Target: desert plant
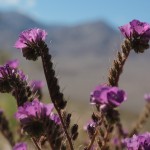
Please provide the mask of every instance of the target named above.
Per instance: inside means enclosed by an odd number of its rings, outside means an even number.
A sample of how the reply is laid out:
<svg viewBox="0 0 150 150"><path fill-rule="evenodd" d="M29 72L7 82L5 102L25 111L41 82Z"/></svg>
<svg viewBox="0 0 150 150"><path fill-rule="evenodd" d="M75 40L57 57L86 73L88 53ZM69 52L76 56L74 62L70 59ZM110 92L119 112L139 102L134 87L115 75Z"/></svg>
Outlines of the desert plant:
<svg viewBox="0 0 150 150"><path fill-rule="evenodd" d="M75 145L76 140L80 134L78 124L72 122L72 114L66 111L67 102L60 88L55 72L51 58L52 57L49 53L49 49L45 41L47 35L46 31L38 28L34 28L22 32L15 44L16 48L21 50L23 57L31 61L36 61L39 57L41 59L51 102L50 104L45 104L41 101L42 97L42 91L43 83L40 81L33 81L32 83L27 80L27 76L18 67L18 60L8 62L4 65L0 67L0 93L9 93L15 97L18 109L15 115L16 119L20 121L20 132L23 132L17 141L16 141L9 127L9 122L4 115L4 111L0 110L0 130L13 148L15 150L27 150L27 145L23 140L22 136L26 136L30 137L35 146L35 149L42 150L44 145L46 145L47 149L60 150L71 150L78 149ZM130 131L125 133L117 107L118 108L127 99L127 95L125 91L119 87L119 79L129 55L133 49L136 53L144 53L145 50L149 48L150 32L150 24L134 20L130 22L130 23L120 27L119 28L125 39L121 47L121 51L117 51L117 56L109 70L108 79L108 83L97 85L90 94L90 103L96 107L95 111L91 113L91 118L89 118L89 122L84 126L84 130L87 132L89 140L83 143L83 150L90 150L98 149L103 150L109 150L113 149L120 150L124 149L133 150L150 150L150 133L148 132L144 134L139 134L139 131L149 117L150 111L150 95L145 95L146 103L144 111L141 114L134 127L128 130ZM49 146L45 144L49 142ZM56 112L54 113L53 108Z"/></svg>

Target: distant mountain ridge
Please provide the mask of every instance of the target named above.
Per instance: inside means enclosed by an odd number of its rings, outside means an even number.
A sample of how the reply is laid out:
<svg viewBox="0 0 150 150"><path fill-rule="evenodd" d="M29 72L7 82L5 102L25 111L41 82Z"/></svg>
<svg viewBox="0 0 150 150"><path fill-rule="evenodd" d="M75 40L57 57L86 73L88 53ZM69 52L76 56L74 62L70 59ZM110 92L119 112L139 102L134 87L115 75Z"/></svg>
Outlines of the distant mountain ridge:
<svg viewBox="0 0 150 150"><path fill-rule="evenodd" d="M52 42L51 47L52 45L52 50L55 54L66 55L66 54L73 55L84 55L89 53L93 53L101 55L107 54L110 50L112 45L118 41L119 34L114 29L104 22L100 21L95 22L91 22L79 25L73 26L59 26L43 25L35 21L28 17L21 14L14 12L1 13L3 12L0 13L0 35L4 35L0 37L0 49L5 49L11 51L13 46L21 31L31 28L36 27L45 29L48 33L48 37L47 39L48 43Z"/></svg>
<svg viewBox="0 0 150 150"><path fill-rule="evenodd" d="M22 56L13 46L19 35L21 31L31 28L36 27L44 29L48 32L47 40L46 43L48 43L52 56L52 60L54 60L54 68L56 69L56 73L61 77L60 81L60 85L62 89L65 87L64 93L66 97L70 97L71 100L78 100L78 102L82 100L89 102L89 95L91 91L95 85L100 84L107 83L107 79L108 71L111 65L111 63L115 57L117 52L120 48L120 45L122 41L121 36L118 31L113 28L108 24L103 21L91 22L86 23L73 26L49 25L43 25L35 21L28 17L18 13L13 12L9 13L0 13L0 50L5 50L9 52L13 53L12 57L16 59L17 57L21 62L21 68L29 75L29 79L34 79L43 80L44 78L43 70L42 68L40 58L38 62L26 61ZM148 50L143 54L136 54L131 50L131 55L126 63L123 71L123 75L121 75L120 80L119 86L127 92L129 100L123 104L125 108L138 111L144 103L143 102L143 96L145 92L149 93L150 91L149 81L150 71L150 61L149 57L150 55L150 51ZM0 55L2 59L3 59L3 55ZM135 100L137 105L135 106Z"/></svg>

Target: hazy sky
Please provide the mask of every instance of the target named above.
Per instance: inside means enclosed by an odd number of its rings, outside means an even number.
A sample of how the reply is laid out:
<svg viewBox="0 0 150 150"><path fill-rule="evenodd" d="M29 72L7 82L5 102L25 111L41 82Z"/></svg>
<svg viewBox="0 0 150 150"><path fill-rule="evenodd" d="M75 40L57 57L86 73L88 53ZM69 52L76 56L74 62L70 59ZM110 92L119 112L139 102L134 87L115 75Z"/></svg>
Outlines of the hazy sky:
<svg viewBox="0 0 150 150"><path fill-rule="evenodd" d="M31 16L36 20L49 24L56 24L58 23L63 24L67 24L71 25L89 21L102 19L113 24L115 26L119 26L128 22L133 19L138 19L142 21L150 22L150 1L148 0L0 0L0 10L9 11L11 10L15 10L20 12Z"/></svg>

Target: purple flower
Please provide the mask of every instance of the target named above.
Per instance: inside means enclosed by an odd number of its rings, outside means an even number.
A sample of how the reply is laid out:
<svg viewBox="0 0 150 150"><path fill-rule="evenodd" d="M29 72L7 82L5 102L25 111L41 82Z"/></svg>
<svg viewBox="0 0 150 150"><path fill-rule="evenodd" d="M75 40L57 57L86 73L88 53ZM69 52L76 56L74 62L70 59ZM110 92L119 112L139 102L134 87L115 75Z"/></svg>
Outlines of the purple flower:
<svg viewBox="0 0 150 150"><path fill-rule="evenodd" d="M0 66L0 92L5 93L5 92L7 93L11 92L14 88L14 84L15 85L17 84L15 83L17 79L24 81L28 80L27 79L27 78L23 73L22 71L16 68L17 66L17 61L9 61L8 63L2 66Z"/></svg>
<svg viewBox="0 0 150 150"><path fill-rule="evenodd" d="M140 135L133 135L133 137L131 138L127 138L122 141L124 145L125 145L128 150L149 150L150 148L150 133L148 132Z"/></svg>
<svg viewBox="0 0 150 150"><path fill-rule="evenodd" d="M132 41L132 46L135 51L135 52L139 53L137 52L144 52L145 49L149 48L148 41L149 43L150 37L150 24L143 22L138 21L140 20L132 20L131 22L123 26L119 27L119 28L121 32L124 36L124 37L130 39L128 40Z"/></svg>
<svg viewBox="0 0 150 150"><path fill-rule="evenodd" d="M8 65L9 65L10 68L17 68L19 64L19 62L16 58L15 60L11 60L6 63Z"/></svg>
<svg viewBox="0 0 150 150"><path fill-rule="evenodd" d="M41 40L43 40L44 41L46 37L47 34L46 31L38 28L32 28L34 29L29 29L24 31L20 34L19 39L16 41L15 46L17 49L22 49L27 47L29 43L30 44L34 42L36 43L40 41Z"/></svg>
<svg viewBox="0 0 150 150"><path fill-rule="evenodd" d="M86 125L83 126L83 128L86 132L89 126L95 128L96 124L93 120L89 120L86 124Z"/></svg>
<svg viewBox="0 0 150 150"><path fill-rule="evenodd" d="M85 124L83 128L86 132L87 131L88 134L90 138L92 138L95 132L96 128L96 124L93 120L89 120L86 124L86 126Z"/></svg>
<svg viewBox="0 0 150 150"><path fill-rule="evenodd" d="M0 92L3 93L10 93L16 98L18 107L19 106L22 106L24 102L28 101L32 101L35 97L35 95L32 91L30 86L28 85L27 81L27 77L23 72L23 71L17 68L17 64L18 64L17 60L13 60L15 61L10 61L5 64L6 65L0 66Z"/></svg>
<svg viewBox="0 0 150 150"><path fill-rule="evenodd" d="M44 104L38 101L38 99L36 99L31 102L26 102L22 107L21 105L18 109L18 112L16 114L16 118L20 120L23 124L25 122L26 124L26 121L30 121L31 118L40 119L45 115L50 117L53 109L53 104Z"/></svg>
<svg viewBox="0 0 150 150"><path fill-rule="evenodd" d="M20 49L21 49L24 57L26 57L26 59L31 60L36 60L40 55L40 49L39 45L40 45L39 43L45 40L47 34L46 31L38 28L34 28L32 29L26 30L21 33L18 40L17 40L15 44L15 48Z"/></svg>
<svg viewBox="0 0 150 150"><path fill-rule="evenodd" d="M13 148L13 150L27 150L27 144L22 142L21 143L17 143Z"/></svg>
<svg viewBox="0 0 150 150"><path fill-rule="evenodd" d="M48 123L53 122L56 124L60 124L60 121L58 116L52 112L53 108L54 108L53 104L45 104L41 103L38 99L36 99L31 102L27 102L23 104L25 105L19 107L17 112L15 116L20 121L22 125L24 130L30 134L30 135L39 137L40 136L45 132L46 132L46 128Z"/></svg>
<svg viewBox="0 0 150 150"><path fill-rule="evenodd" d="M7 64L6 66L4 65L5 66L0 66L0 92L4 93L7 92L8 93L12 91L12 88L9 82L10 81L12 80L10 79L12 74L14 73L12 73L14 69L10 68Z"/></svg>
<svg viewBox="0 0 150 150"><path fill-rule="evenodd" d="M144 97L144 99L148 102L150 102L150 94L145 94Z"/></svg>
<svg viewBox="0 0 150 150"><path fill-rule="evenodd" d="M2 78L6 78L8 75L9 77L12 76L14 74L18 74L21 78L23 80L27 78L23 73L23 71L18 69L17 68L19 64L18 60L16 59L17 60L12 60L5 62L7 63L1 66L0 67L0 77Z"/></svg>
<svg viewBox="0 0 150 150"><path fill-rule="evenodd" d="M105 85L100 85L96 87L91 94L90 101L93 104L98 104L102 106L106 105L108 106L115 107L120 106L121 103L126 100L126 96L125 92L117 87L112 87Z"/></svg>
<svg viewBox="0 0 150 150"><path fill-rule="evenodd" d="M143 39L145 40L149 40L150 38L150 24L143 22L138 21L140 20L132 20L130 23L120 27L119 28L123 35L127 38L133 38L131 37L135 38L139 38L138 37Z"/></svg>
<svg viewBox="0 0 150 150"><path fill-rule="evenodd" d="M10 69L9 70L12 70L18 67L18 63L17 60L11 60L13 61L8 61L6 64L2 65L0 65L0 77L4 77L9 74L7 73L9 72L8 69L9 67Z"/></svg>
<svg viewBox="0 0 150 150"><path fill-rule="evenodd" d="M98 102L102 104L106 104L107 102L107 91L109 90L109 86L103 85L99 85L101 86L97 86L93 91L94 92L91 92L90 102L94 104ZM103 94L104 95L101 94L102 92Z"/></svg>

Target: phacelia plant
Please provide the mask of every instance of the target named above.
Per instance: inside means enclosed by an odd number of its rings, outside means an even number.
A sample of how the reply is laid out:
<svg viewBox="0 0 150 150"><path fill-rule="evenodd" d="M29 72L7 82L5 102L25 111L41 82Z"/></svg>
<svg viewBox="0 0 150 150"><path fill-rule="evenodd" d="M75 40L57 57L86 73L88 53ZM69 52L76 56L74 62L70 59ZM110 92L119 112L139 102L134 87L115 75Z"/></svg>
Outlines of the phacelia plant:
<svg viewBox="0 0 150 150"><path fill-rule="evenodd" d="M47 35L46 31L38 28L29 29L22 32L15 44L15 48L20 49L24 57L28 60L35 61L39 58L41 59L51 102L48 104L44 104L42 100L42 89L45 84L41 81L29 81L26 75L18 67L19 63L18 60L7 61L6 64L0 66L0 93L9 93L16 99L17 109L15 116L20 125L20 133L17 141L9 126L9 122L1 108L0 111L0 130L3 135L8 141L12 147L13 150L26 150L30 148L28 147L29 141L24 140L28 138L22 138L20 135L30 138L37 150L47 149L58 150L74 150L78 149L89 150L113 150L111 149L121 150L125 149L130 150L150 150L150 133L148 132L141 134L140 130L146 121L147 121L150 114L150 94L145 94L144 98L146 103L143 111L139 117L134 127L130 129L128 127L128 132L124 130L121 120L118 109L122 103L124 103L127 99L127 94L123 89L119 87L119 78L123 71L123 68L131 51L133 50L137 53L144 53L145 50L149 48L150 32L150 24L136 20L134 20L129 23L119 28L125 39L121 47L121 50L117 52L117 57L113 62L112 66L109 70L107 83L103 83L95 87L89 96L90 102L96 109L91 113L91 117L84 127L79 127L79 124L73 123L72 114L66 110L67 102L60 88L55 72L51 58L52 57L49 53L49 49L45 41ZM83 128L87 135L88 140L86 139L82 146L75 143L79 135L81 137L79 128Z"/></svg>

